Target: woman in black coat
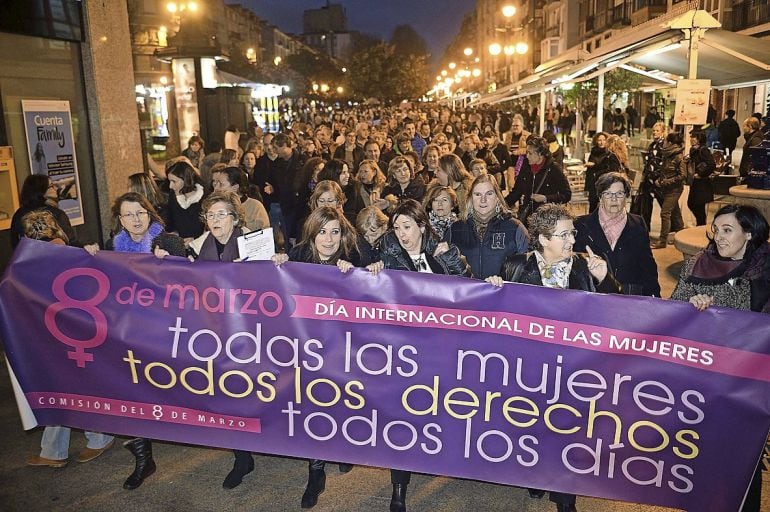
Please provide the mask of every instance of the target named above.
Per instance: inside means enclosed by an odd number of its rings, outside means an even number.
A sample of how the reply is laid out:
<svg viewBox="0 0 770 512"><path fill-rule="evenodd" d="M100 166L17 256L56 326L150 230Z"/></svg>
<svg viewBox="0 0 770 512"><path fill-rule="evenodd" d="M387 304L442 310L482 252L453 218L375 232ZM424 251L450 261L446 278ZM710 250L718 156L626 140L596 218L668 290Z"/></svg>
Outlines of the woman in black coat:
<svg viewBox="0 0 770 512"><path fill-rule="evenodd" d="M607 262L614 276L621 284L624 294L654 296L660 297L660 289L656 264L649 243L649 234L641 216L626 213L625 204L630 194L631 186L629 180L621 173L607 173L600 177L596 183L595 192L600 199L598 208L590 214L578 218L575 222L577 232L574 248L575 252L585 252L589 245L595 253L602 256Z"/></svg>
<svg viewBox="0 0 770 512"><path fill-rule="evenodd" d="M716 164L713 156L706 144L706 132L691 133L691 145L688 164L691 170L688 174L688 179L690 187L687 204L689 209L693 212L698 226L706 224L706 205L714 199L714 190L710 177L716 170Z"/></svg>
<svg viewBox="0 0 770 512"><path fill-rule="evenodd" d="M290 261L336 266L343 274L360 265L360 258L357 246L356 232L339 207L320 206L312 211L303 225L301 241L290 250L288 254L275 254L272 259L277 266ZM326 460L312 459L309 463L308 483L301 499L301 508L313 508L317 503L318 497L325 489L326 477L325 470ZM340 463L339 467L341 472L347 472L352 469L352 465Z"/></svg>
<svg viewBox="0 0 770 512"><path fill-rule="evenodd" d="M588 192L589 204L589 212L594 212L599 204L599 197L596 192L596 181L603 175L610 172L621 172L622 166L616 155L608 150L607 146L608 134L604 132L599 132L593 138L593 145L586 168L585 179L585 191Z"/></svg>
<svg viewBox="0 0 770 512"><path fill-rule="evenodd" d="M509 256L504 263L499 276L492 276L486 280L496 286L502 286L503 281L564 289L574 289L592 292L611 293L621 293L621 287L608 268L607 262L587 247L588 254L577 254L573 252L576 232L574 228L572 216L564 205L548 204L535 211L529 219L529 228L532 252ZM576 512L576 495L551 491L549 500L555 503L557 512ZM543 490L529 489L530 497L541 498L544 494Z"/></svg>
<svg viewBox="0 0 770 512"><path fill-rule="evenodd" d="M420 203L412 199L403 199L395 209L389 221L390 230L382 238L380 244L380 261L371 264L366 268L375 275L384 269L415 271L425 273L453 275L472 277L471 269L457 247L440 241L431 226L426 212ZM407 487L410 482L411 472L407 471L391 469L391 479L393 490L389 511L394 512L405 512Z"/></svg>
<svg viewBox="0 0 770 512"><path fill-rule="evenodd" d="M507 205L512 206L521 200L518 216L520 220L526 224L528 216L546 203L554 203L567 204L571 198L571 189L568 181L560 167L553 162L548 144L542 137L531 136L527 141L526 152L526 158L515 184L510 193L506 198Z"/></svg>

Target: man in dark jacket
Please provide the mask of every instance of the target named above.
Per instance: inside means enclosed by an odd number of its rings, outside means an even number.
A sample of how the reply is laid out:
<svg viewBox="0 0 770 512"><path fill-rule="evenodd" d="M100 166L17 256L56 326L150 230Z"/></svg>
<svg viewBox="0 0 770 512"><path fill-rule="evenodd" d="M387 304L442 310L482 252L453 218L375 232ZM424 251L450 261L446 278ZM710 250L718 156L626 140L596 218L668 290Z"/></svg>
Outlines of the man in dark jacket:
<svg viewBox="0 0 770 512"><path fill-rule="evenodd" d="M742 177L746 177L751 167L751 151L748 149L760 146L763 140L763 136L759 129L760 127L760 122L757 118L752 116L746 119L743 124L742 129L745 141L739 168L741 178Z"/></svg>
<svg viewBox="0 0 770 512"><path fill-rule="evenodd" d="M275 200L271 205L271 226L273 216L278 216L285 243L288 249L290 245L290 238L295 236L294 227L297 212L296 197L292 186L295 177L301 170L303 164L300 153L292 147L292 141L286 134L280 133L274 137L272 144L278 156L275 161L265 187L266 191L274 196Z"/></svg>
<svg viewBox="0 0 770 512"><path fill-rule="evenodd" d="M720 122L718 126L719 140L722 145L727 149L729 149L729 153L731 156L737 144L737 140L741 134L740 127L734 118L736 111L731 109L726 112L726 118Z"/></svg>

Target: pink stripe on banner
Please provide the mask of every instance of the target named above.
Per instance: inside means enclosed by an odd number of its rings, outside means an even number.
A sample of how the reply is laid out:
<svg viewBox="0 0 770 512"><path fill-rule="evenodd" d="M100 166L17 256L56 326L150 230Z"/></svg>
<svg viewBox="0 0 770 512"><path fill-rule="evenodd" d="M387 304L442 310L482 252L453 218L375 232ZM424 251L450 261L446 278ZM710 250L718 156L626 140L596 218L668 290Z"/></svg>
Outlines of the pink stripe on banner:
<svg viewBox="0 0 770 512"><path fill-rule="evenodd" d="M377 324L421 328L432 328L497 334L606 353L644 357L722 374L770 382L770 356L676 337L633 332L591 325L502 312L465 310L401 304L390 304L298 295L292 295L297 307L291 317L319 320L330 320L361 324Z"/></svg>
<svg viewBox="0 0 770 512"><path fill-rule="evenodd" d="M154 404L83 395L51 392L31 392L25 394L32 409L57 409L128 418L227 430L261 433L261 422L259 418L250 418L231 416L169 405Z"/></svg>

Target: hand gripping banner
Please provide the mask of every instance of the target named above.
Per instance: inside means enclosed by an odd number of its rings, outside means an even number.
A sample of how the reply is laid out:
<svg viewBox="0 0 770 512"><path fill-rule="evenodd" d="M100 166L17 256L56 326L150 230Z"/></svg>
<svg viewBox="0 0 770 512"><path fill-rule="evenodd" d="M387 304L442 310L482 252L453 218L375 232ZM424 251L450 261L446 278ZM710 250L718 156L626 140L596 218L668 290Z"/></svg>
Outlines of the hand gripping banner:
<svg viewBox="0 0 770 512"><path fill-rule="evenodd" d="M393 271L374 276L358 268L344 275L335 267L301 264L189 262L181 259L103 252L91 257L83 250L24 240L17 250L0 286L0 318L7 357L19 385L19 410L29 406L37 422L156 439L393 468L694 510L739 510L770 427L770 323L766 315L716 308L699 313L690 304L646 298L602 295L509 284L500 289L476 280Z"/></svg>

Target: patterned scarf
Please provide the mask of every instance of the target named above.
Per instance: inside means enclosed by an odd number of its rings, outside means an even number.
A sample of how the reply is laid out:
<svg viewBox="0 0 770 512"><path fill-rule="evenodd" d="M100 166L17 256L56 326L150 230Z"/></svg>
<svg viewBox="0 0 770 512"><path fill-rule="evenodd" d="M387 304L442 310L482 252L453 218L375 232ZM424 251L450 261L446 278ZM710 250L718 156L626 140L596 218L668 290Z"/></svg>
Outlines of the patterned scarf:
<svg viewBox="0 0 770 512"><path fill-rule="evenodd" d="M447 229L457 220L457 215L452 211L448 217L438 217L433 211L429 211L429 219L430 223L434 230L440 238L442 238Z"/></svg>
<svg viewBox="0 0 770 512"><path fill-rule="evenodd" d="M113 244L114 250L118 252L147 253L152 253L152 242L157 236L163 232L163 225L153 222L141 240L135 242L124 228L114 237Z"/></svg>
<svg viewBox="0 0 770 512"><path fill-rule="evenodd" d="M553 288L565 289L569 288L569 277L573 261L572 257L565 259L553 264L548 264L539 252L535 250L535 254L543 286Z"/></svg>
<svg viewBox="0 0 770 512"><path fill-rule="evenodd" d="M613 250L627 223L627 214L618 215L615 217L609 217L600 205L598 209L599 223L608 241L610 246Z"/></svg>
<svg viewBox="0 0 770 512"><path fill-rule="evenodd" d="M499 211L499 204L498 207L485 217L480 216L478 212L474 210L472 214L472 218L474 222L474 227L480 241L483 241L489 223L492 219Z"/></svg>

